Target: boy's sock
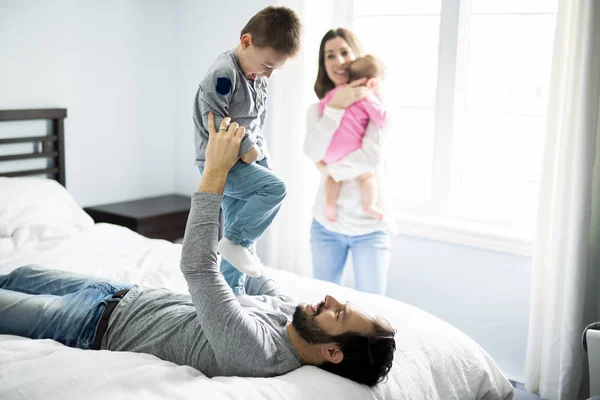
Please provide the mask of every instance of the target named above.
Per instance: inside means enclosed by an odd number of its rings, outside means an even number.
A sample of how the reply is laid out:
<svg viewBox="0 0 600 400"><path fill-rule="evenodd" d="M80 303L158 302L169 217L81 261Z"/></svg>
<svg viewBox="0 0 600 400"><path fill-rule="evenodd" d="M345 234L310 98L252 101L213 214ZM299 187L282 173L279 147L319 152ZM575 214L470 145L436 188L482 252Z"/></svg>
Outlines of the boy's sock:
<svg viewBox="0 0 600 400"><path fill-rule="evenodd" d="M224 237L224 238L219 241L218 250L222 257L230 263L237 269L250 277L259 277L262 275L261 266L256 257L251 253L251 251L243 246L239 245Z"/></svg>

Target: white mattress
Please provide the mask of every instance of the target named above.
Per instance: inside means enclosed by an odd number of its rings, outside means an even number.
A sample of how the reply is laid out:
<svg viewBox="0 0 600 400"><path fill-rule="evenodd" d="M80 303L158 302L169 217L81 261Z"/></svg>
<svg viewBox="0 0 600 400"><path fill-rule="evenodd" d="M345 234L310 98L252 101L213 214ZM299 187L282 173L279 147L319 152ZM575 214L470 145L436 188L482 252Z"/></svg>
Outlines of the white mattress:
<svg viewBox="0 0 600 400"><path fill-rule="evenodd" d="M284 376L272 378L249 378L221 377L209 379L193 368L180 366L143 354L71 349L51 340L35 340L0 334L0 399L104 399L108 398L177 399L377 399L454 399L458 400L483 399L513 399L513 389L492 358L472 340L454 327L419 309L391 299L363 293L279 270L268 268L266 273L270 274L286 292L299 301L315 302L327 294L351 301L368 310L386 317L397 330L394 364L387 382L372 389L312 367L303 367ZM32 234L31 239L20 243L16 250L0 252L0 274L6 274L16 267L31 264L117 279L148 286L166 287L179 292L187 292L187 287L179 269L181 246L164 241L147 239L125 228L107 224L97 224L79 233L48 241Z"/></svg>

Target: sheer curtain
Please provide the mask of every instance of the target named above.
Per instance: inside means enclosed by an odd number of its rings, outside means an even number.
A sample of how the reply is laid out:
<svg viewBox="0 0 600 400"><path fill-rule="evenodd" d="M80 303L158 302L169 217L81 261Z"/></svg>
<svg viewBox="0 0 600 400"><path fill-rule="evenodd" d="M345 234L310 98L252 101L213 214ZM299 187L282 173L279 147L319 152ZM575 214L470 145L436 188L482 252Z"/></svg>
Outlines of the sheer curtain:
<svg viewBox="0 0 600 400"><path fill-rule="evenodd" d="M533 263L533 278L526 363L526 388L541 395L545 399L585 399L589 390L587 358L580 344L582 331L587 324L600 320L600 137L599 102L600 92L600 2L595 0L560 0L556 28L546 137Z"/></svg>
<svg viewBox="0 0 600 400"><path fill-rule="evenodd" d="M319 182L319 176L316 169L302 153L305 131L306 110L311 103L318 101L312 88L316 77L318 64L318 52L320 41L325 32L332 27L333 15L333 0L312 1L296 0L278 0L277 5L289 7L296 11L303 24L302 48L299 55L281 70L276 72L270 83L270 100L268 112L268 143L270 152L273 156L275 172L286 182L288 194L278 215L259 243L257 247L264 263L269 266L294 272L305 275L312 275L309 233L312 216L311 212Z"/></svg>

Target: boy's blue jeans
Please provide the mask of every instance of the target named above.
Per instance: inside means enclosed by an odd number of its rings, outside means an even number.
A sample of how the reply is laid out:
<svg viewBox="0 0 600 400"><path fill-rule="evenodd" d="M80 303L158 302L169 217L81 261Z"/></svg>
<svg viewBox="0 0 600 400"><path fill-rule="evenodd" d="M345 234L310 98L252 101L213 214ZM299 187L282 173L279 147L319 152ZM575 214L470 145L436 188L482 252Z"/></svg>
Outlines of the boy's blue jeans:
<svg viewBox="0 0 600 400"><path fill-rule="evenodd" d="M247 164L239 160L229 172L224 189L222 204L224 223L224 236L233 242L250 249L256 241L270 225L277 214L286 195L286 184L270 170L264 167L262 162ZM222 258L220 266L220 270L228 284L233 290L236 295L244 294L244 284L246 276ZM200 173L203 174L203 167L199 167Z"/></svg>
<svg viewBox="0 0 600 400"><path fill-rule="evenodd" d="M45 269L37 266L24 266L16 269L6 275L0 275L0 333L28 337L34 339L52 339L68 346L84 349L93 348L97 325L108 302L113 300L112 295L122 289L134 286L118 283L109 283L100 278L90 277L63 271Z"/></svg>

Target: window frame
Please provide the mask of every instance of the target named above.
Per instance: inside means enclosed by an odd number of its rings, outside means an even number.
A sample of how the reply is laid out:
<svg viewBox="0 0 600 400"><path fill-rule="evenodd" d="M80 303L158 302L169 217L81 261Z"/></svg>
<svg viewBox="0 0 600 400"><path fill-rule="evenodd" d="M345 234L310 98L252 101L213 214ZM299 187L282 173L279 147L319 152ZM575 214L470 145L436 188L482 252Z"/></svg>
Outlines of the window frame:
<svg viewBox="0 0 600 400"><path fill-rule="evenodd" d="M452 171L453 166L452 157L454 146L453 136L464 122L467 81L470 23L471 19L471 0L441 0L440 24L439 33L437 82L434 117L434 134L431 185L431 201L413 208L394 207L399 234L522 256L531 257L536 220L531 221L531 230L527 232L512 230L506 226L451 215L450 204L451 186L456 183L456 175ZM334 0L334 26L346 26L352 29L354 20L354 0Z"/></svg>

